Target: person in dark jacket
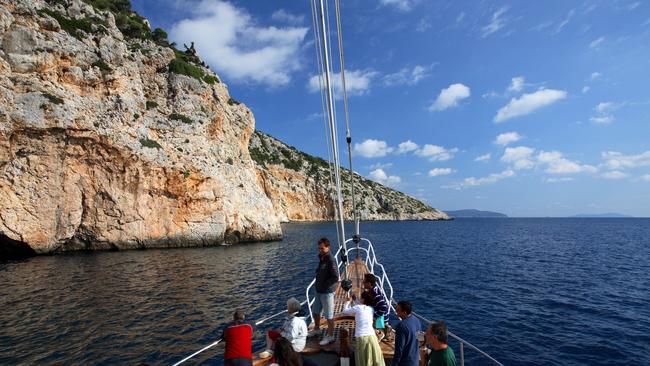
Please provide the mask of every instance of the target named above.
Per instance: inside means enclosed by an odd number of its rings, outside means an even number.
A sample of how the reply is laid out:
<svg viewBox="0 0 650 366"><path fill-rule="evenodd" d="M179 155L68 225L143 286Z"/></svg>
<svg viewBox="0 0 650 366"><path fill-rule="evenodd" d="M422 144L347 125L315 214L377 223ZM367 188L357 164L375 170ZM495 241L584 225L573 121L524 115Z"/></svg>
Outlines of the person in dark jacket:
<svg viewBox="0 0 650 366"><path fill-rule="evenodd" d="M312 310L315 327L309 334L311 337L320 333L320 326L321 312L323 312L328 325L326 334L320 342L320 345L325 345L334 342L333 332L334 328L334 293L339 280L338 271L335 260L330 253L331 245L327 238L323 237L318 241L319 255L319 264L316 270L316 274L315 285L316 295Z"/></svg>
<svg viewBox="0 0 650 366"><path fill-rule="evenodd" d="M253 325L244 322L245 316L243 310L236 310L233 315L234 321L224 329L222 338L225 342L224 363L225 366L252 366L252 347Z"/></svg>
<svg viewBox="0 0 650 366"><path fill-rule="evenodd" d="M396 312L401 321L395 328L395 342L394 355L391 366L419 366L419 351L418 332L421 331L421 323L415 316L411 315L412 309L411 303L407 301L401 301L397 304Z"/></svg>

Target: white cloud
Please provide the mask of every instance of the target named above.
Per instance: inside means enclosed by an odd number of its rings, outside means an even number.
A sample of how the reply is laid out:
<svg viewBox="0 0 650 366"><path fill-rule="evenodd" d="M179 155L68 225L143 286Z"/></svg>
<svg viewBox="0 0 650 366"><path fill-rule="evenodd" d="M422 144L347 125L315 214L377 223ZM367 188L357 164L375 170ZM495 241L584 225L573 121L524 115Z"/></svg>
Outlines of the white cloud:
<svg viewBox="0 0 650 366"><path fill-rule="evenodd" d="M408 11L410 10L412 5L410 0L380 0L380 4L383 5L391 5L396 7L401 11Z"/></svg>
<svg viewBox="0 0 650 366"><path fill-rule="evenodd" d="M571 177L561 177L559 178L546 178L545 177L544 182L549 183L556 183L572 181L575 179Z"/></svg>
<svg viewBox="0 0 650 366"><path fill-rule="evenodd" d="M600 116L592 117L591 116L590 121L597 124L609 124L613 122L615 120L613 116L605 115L607 116Z"/></svg>
<svg viewBox="0 0 650 366"><path fill-rule="evenodd" d="M401 182L401 177L393 175L389 175L382 169L377 169L370 172L369 176L371 179L383 184L390 186L393 186Z"/></svg>
<svg viewBox="0 0 650 366"><path fill-rule="evenodd" d="M348 96L357 96L366 94L370 89L372 79L378 75L377 71L369 70L349 70L345 72L346 82L346 90ZM331 75L331 80L335 97L338 99L342 98L342 85L340 72ZM308 88L310 92L319 92L320 87L318 75L312 75L309 80ZM323 88L325 87L324 82L324 75L323 78Z"/></svg>
<svg viewBox="0 0 650 366"><path fill-rule="evenodd" d="M482 28L482 39L500 30L506 25L506 21L501 17L508 9L507 7L503 7L493 13L490 23L483 27Z"/></svg>
<svg viewBox="0 0 650 366"><path fill-rule="evenodd" d="M514 171L510 170L506 170L502 172L490 174L489 176L480 178L470 177L465 179L461 182L455 185L444 187L447 188L453 188L458 189L489 184L493 184L503 179L511 177L515 175Z"/></svg>
<svg viewBox="0 0 650 366"><path fill-rule="evenodd" d="M430 75L429 72L430 68L421 65L417 65L412 68L406 67L395 73L384 76L383 80L384 84L388 86L399 85L415 85L422 80Z"/></svg>
<svg viewBox="0 0 650 366"><path fill-rule="evenodd" d="M416 31L420 32L424 32L432 27L432 26L428 17L423 17L425 18L420 19L416 28Z"/></svg>
<svg viewBox="0 0 650 366"><path fill-rule="evenodd" d="M464 99L469 97L471 93L470 88L460 83L450 85L447 89L442 89L439 95L436 100L429 108L430 111L442 111L447 109L453 107L457 106L460 101Z"/></svg>
<svg viewBox="0 0 650 366"><path fill-rule="evenodd" d="M540 163L547 166L546 172L550 174L570 174L586 172L589 173L594 173L598 170L594 166L588 165L583 165L578 162L569 160L563 157L562 153L555 151L546 152L542 151L538 154L537 158Z"/></svg>
<svg viewBox="0 0 650 366"><path fill-rule="evenodd" d="M536 92L522 95L520 98L514 98L505 106L500 109L499 110L494 118L494 122L502 122L510 119L528 114L538 109L552 104L567 97L567 92L560 90L546 89L542 89Z"/></svg>
<svg viewBox="0 0 650 366"><path fill-rule="evenodd" d="M457 17L456 19L456 23L458 23L462 22L465 17L465 12L461 12Z"/></svg>
<svg viewBox="0 0 650 366"><path fill-rule="evenodd" d="M516 132L510 132L506 133L503 133L498 135L495 140L494 143L504 146L505 146L513 142L519 141L519 140L523 138Z"/></svg>
<svg viewBox="0 0 650 366"><path fill-rule="evenodd" d="M650 182L650 174L646 174L642 176L641 177L640 179L645 182Z"/></svg>
<svg viewBox="0 0 650 366"><path fill-rule="evenodd" d="M398 145L398 149L397 152L398 154L402 154L417 150L419 146L415 143L410 140L406 140L408 141L403 142Z"/></svg>
<svg viewBox="0 0 650 366"><path fill-rule="evenodd" d="M228 79L239 81L266 84L273 87L286 85L290 82L292 73L302 68L301 46L309 28L303 27L286 27L278 28L274 26L265 27L257 25L247 11L222 0L204 0L193 5L190 10L193 17L176 22L170 30L170 38L178 44L188 43L195 41L197 51L209 65Z"/></svg>
<svg viewBox="0 0 650 366"><path fill-rule="evenodd" d="M614 170L616 171L612 171L604 173L603 174L602 176L607 179L618 180L618 179L622 179L628 177L628 174L620 171Z"/></svg>
<svg viewBox="0 0 650 366"><path fill-rule="evenodd" d="M567 17L560 23L558 25L555 30L554 34L559 34L562 30L570 21L574 15L575 14L575 10L573 8L567 15Z"/></svg>
<svg viewBox="0 0 650 366"><path fill-rule="evenodd" d="M590 89L590 87L588 86L586 86L582 88L582 93L587 93Z"/></svg>
<svg viewBox="0 0 650 366"><path fill-rule="evenodd" d="M610 102L601 102L594 108L597 112L602 113L609 112L613 111L617 109L621 106L621 104Z"/></svg>
<svg viewBox="0 0 650 366"><path fill-rule="evenodd" d="M434 177L439 176L452 174L456 171L450 168L434 168L429 171L428 174L429 177Z"/></svg>
<svg viewBox="0 0 650 366"><path fill-rule="evenodd" d="M524 85L524 77L520 76L518 77L513 77L509 86L507 90L510 92L518 92L522 90Z"/></svg>
<svg viewBox="0 0 650 366"><path fill-rule="evenodd" d="M298 15L292 14L283 9L280 9L272 13L271 18L274 20L291 24L295 24L299 25L304 23L305 19L305 15Z"/></svg>
<svg viewBox="0 0 650 366"><path fill-rule="evenodd" d="M592 41L589 46L593 49L598 48L601 43L605 40L605 37L601 37L597 39Z"/></svg>
<svg viewBox="0 0 650 366"><path fill-rule="evenodd" d="M369 158L383 157L392 152L393 148L388 146L386 142L384 141L372 139L368 139L360 143L356 143L354 146L354 152L364 157Z"/></svg>
<svg viewBox="0 0 650 366"><path fill-rule="evenodd" d="M601 153L602 158L605 162L606 166L612 169L616 169L633 168L650 165L650 150L649 150L637 155L625 155L619 152L613 151L606 151Z"/></svg>
<svg viewBox="0 0 650 366"><path fill-rule="evenodd" d="M535 165L532 156L535 150L532 148L524 146L520 146L518 147L506 148L504 154L500 160L504 162L513 164L513 168L517 170L528 169L532 169Z"/></svg>
<svg viewBox="0 0 650 366"><path fill-rule="evenodd" d="M427 158L431 161L446 161L452 159L454 155L458 150L457 148L447 149L441 146L429 144L425 144L423 147L415 151L416 155Z"/></svg>
<svg viewBox="0 0 650 366"><path fill-rule="evenodd" d="M642 2L638 1L633 3L632 3L627 6L627 9L631 11L636 9L636 8L642 4Z"/></svg>
<svg viewBox="0 0 650 366"><path fill-rule="evenodd" d="M369 169L373 170L378 169L387 169L392 167L393 165L393 163L378 163L370 165Z"/></svg>
<svg viewBox="0 0 650 366"><path fill-rule="evenodd" d="M590 75L590 79L592 80L596 80L601 78L602 76L603 75L599 72L594 72Z"/></svg>
<svg viewBox="0 0 650 366"><path fill-rule="evenodd" d="M488 154L481 155L475 158L474 161L481 162L486 162L490 160L491 159L491 155L490 153L486 153Z"/></svg>

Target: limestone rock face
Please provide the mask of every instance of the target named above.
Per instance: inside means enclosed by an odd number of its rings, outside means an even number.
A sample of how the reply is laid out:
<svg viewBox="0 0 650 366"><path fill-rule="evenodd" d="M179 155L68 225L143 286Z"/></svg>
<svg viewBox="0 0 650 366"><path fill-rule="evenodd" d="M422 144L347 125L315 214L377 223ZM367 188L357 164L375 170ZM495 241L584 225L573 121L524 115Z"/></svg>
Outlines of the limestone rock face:
<svg viewBox="0 0 650 366"><path fill-rule="evenodd" d="M281 238L280 218L258 181L256 167L249 155L248 142L256 124L251 111L242 104L232 102L226 86L202 65L192 65L203 73L214 77L211 84L199 78L173 73L167 66L177 57L173 50L148 40L125 37L116 26L114 13L98 10L79 0L44 1L38 0L0 0L0 238L24 243L38 253L72 250L214 245L224 242L275 240ZM91 28L72 29L59 23L62 18L89 22Z"/></svg>
<svg viewBox="0 0 650 366"><path fill-rule="evenodd" d="M335 199L330 178L333 172L326 161L301 152L262 132L256 131L251 139L250 152L257 165L257 172L260 183L271 200L276 211L283 221L299 221L332 220L335 216ZM429 206L407 195L353 173L354 194L360 220L450 220L449 216L445 213ZM344 203L344 216L346 220L353 219L350 178L349 170L342 169L341 174Z"/></svg>

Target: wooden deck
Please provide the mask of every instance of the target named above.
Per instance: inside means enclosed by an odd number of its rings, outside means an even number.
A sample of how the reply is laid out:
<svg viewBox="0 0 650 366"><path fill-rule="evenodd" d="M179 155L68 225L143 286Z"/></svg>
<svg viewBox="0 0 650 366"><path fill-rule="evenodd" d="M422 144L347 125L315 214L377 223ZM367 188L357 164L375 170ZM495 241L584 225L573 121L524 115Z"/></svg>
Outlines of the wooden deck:
<svg viewBox="0 0 650 366"><path fill-rule="evenodd" d="M354 336L355 322L353 317L344 317L335 321L334 337L337 341L325 346L318 345L322 338L321 336L309 337L306 344L305 349L301 352L305 355L311 355L323 352L327 353L340 354L340 345L341 339L340 334L342 329L347 329L349 335L348 340L348 344L351 352L353 352L356 344L356 339ZM364 274L368 272L364 262L357 259L348 265L348 273L353 286L351 291L359 297L361 292L362 282ZM345 291L339 286L335 294L334 307L335 319L342 312L344 304L347 300ZM394 335L392 331L388 338L380 342L380 345L386 360L392 359L394 352ZM259 350L254 356L254 366L258 366L267 365L271 358L259 359L259 353L263 350ZM327 329L327 321L321 317L321 329ZM314 327L313 323L308 326L311 331Z"/></svg>

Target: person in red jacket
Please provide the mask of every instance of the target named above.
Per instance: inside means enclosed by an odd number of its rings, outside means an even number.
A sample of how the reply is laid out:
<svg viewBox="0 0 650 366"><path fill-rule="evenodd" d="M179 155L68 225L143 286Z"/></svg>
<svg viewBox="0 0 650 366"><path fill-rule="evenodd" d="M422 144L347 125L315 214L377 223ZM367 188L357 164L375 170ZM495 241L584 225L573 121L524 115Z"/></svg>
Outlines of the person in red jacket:
<svg viewBox="0 0 650 366"><path fill-rule="evenodd" d="M224 329L222 338L225 342L224 363L225 366L252 366L252 347L253 325L244 322L245 316L244 312L241 310L237 310L233 315L234 321Z"/></svg>

